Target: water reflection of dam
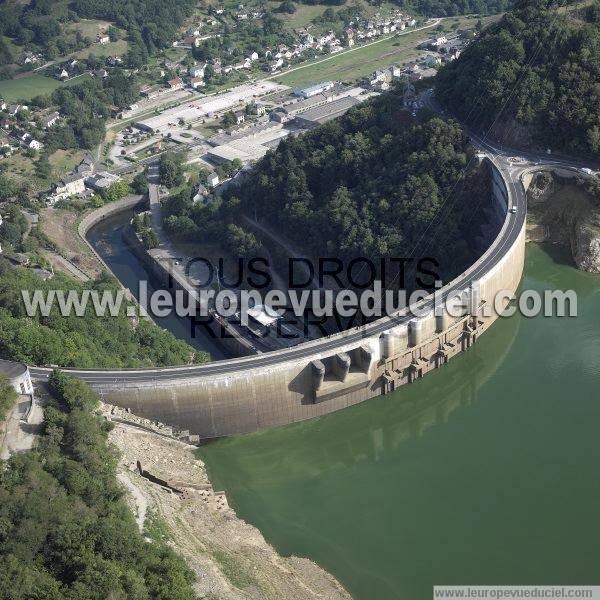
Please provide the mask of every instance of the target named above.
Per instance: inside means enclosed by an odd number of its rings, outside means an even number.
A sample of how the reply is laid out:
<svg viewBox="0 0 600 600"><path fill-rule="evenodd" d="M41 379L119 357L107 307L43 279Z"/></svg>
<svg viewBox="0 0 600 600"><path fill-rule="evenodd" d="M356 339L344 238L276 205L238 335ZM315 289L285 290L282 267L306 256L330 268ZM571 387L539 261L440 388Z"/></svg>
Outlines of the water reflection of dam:
<svg viewBox="0 0 600 600"><path fill-rule="evenodd" d="M254 434L255 443L246 445L244 453L235 455L239 469L243 472L245 461L252 463L255 484L268 486L272 468L276 465L279 483L283 472L287 481L330 475L339 468L343 470L362 462L377 462L388 454L397 452L401 445L422 435L431 427L443 426L455 412L472 406L477 402L480 389L495 373L504 362L518 334L521 317L517 314L507 319L501 319L479 344L454 361L452 365L420 383L397 391L331 416L326 416L318 422L303 422L268 432ZM285 452L278 451L263 455L260 442L261 435L270 436L269 448L278 447L272 440L280 435L285 442ZM314 441L309 450L302 441L309 434ZM219 442L225 449L229 443L236 443L235 439Z"/></svg>

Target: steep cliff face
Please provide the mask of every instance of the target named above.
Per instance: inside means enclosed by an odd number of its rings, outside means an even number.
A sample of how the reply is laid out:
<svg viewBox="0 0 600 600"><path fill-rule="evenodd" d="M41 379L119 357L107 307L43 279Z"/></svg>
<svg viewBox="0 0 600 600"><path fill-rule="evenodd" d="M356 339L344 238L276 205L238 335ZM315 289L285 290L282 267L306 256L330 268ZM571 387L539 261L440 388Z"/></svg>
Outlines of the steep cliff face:
<svg viewBox="0 0 600 600"><path fill-rule="evenodd" d="M596 193L577 180L563 179L547 173L541 173L536 176L528 190L528 223L527 228L528 240L538 242L545 241L570 247L573 259L578 269L593 273L600 273L600 212Z"/></svg>
<svg viewBox="0 0 600 600"><path fill-rule="evenodd" d="M600 215L596 213L588 220L579 222L575 227L574 235L571 242L571 246L573 257L578 269L593 273L600 273Z"/></svg>

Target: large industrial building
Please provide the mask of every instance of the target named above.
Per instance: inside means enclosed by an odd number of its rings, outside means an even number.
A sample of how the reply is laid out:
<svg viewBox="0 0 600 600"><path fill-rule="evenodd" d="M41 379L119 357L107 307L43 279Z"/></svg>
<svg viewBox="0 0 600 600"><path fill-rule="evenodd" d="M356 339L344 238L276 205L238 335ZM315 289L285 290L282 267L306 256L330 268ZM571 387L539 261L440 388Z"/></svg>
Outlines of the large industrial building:
<svg viewBox="0 0 600 600"><path fill-rule="evenodd" d="M136 122L134 126L142 130L151 132L168 131L169 127L183 121L187 123L193 122L211 115L218 114L254 100L262 96L284 88L279 84L269 81L262 81L251 84L245 84L237 86L226 92L189 101L152 117Z"/></svg>
<svg viewBox="0 0 600 600"><path fill-rule="evenodd" d="M353 96L347 96L337 100L316 106L299 114L295 118L295 122L297 126L304 128L310 128L328 121L342 115L361 101Z"/></svg>

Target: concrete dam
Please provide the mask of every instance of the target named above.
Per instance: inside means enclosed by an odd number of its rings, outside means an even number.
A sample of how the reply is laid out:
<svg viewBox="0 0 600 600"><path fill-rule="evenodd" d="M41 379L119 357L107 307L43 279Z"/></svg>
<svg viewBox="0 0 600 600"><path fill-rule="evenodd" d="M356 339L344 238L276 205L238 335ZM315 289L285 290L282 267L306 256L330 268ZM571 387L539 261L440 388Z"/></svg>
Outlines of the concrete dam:
<svg viewBox="0 0 600 600"><path fill-rule="evenodd" d="M526 208L525 189L520 176L528 169L517 166L502 156L485 157L493 173L489 208L497 220L499 233L481 257L463 273L436 292L439 299L461 296L459 315L434 309L433 295L418 303L420 317L410 307L393 316L385 317L364 326L281 350L210 363L205 365L147 369L96 370L64 369L67 373L86 380L106 402L130 409L142 417L159 420L203 439L207 439L248 432L316 417L350 406L416 381L470 347L498 316L494 307L494 297L499 290L517 291L524 265ZM29 367L33 379L45 379L51 370L38 367Z"/></svg>

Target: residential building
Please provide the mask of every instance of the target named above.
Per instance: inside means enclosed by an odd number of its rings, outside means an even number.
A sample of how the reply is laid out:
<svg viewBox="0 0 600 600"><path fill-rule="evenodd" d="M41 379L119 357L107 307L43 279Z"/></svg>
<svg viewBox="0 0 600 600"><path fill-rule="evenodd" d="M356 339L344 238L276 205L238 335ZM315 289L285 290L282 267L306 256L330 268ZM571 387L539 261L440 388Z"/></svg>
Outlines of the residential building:
<svg viewBox="0 0 600 600"><path fill-rule="evenodd" d="M435 67L441 64L441 57L436 54L428 54L423 57L422 62L429 67Z"/></svg>
<svg viewBox="0 0 600 600"><path fill-rule="evenodd" d="M189 68L188 71L189 76L193 78L204 77L205 67L206 69L206 64L202 64L204 65L196 65Z"/></svg>
<svg viewBox="0 0 600 600"><path fill-rule="evenodd" d="M108 35L100 34L102 35L98 35L97 39L98 43L102 44L106 44L110 42L110 38Z"/></svg>
<svg viewBox="0 0 600 600"><path fill-rule="evenodd" d="M198 202L204 199L209 193L207 189L204 185L201 184L200 183L196 194L194 195L193 200L194 202Z"/></svg>
<svg viewBox="0 0 600 600"><path fill-rule="evenodd" d="M169 87L171 90L175 90L182 89L184 85L182 79L179 77L175 77L175 78L168 81L167 83Z"/></svg>
<svg viewBox="0 0 600 600"><path fill-rule="evenodd" d="M184 38L180 44L177 45L187 47L193 48L191 47L197 47L199 44L199 37L195 35L189 35Z"/></svg>
<svg viewBox="0 0 600 600"><path fill-rule="evenodd" d="M56 124L60 118L60 114L57 110L46 117L43 122L44 128L48 129L49 128Z"/></svg>
<svg viewBox="0 0 600 600"><path fill-rule="evenodd" d="M282 58L278 58L274 63L270 65L270 70L272 73L277 71L282 65L283 67L284 62Z"/></svg>
<svg viewBox="0 0 600 600"><path fill-rule="evenodd" d="M219 179L218 175L214 172L213 172L208 175L207 180L207 184L212 187L216 187L219 183Z"/></svg>
<svg viewBox="0 0 600 600"><path fill-rule="evenodd" d="M77 195L85 191L85 175L80 173L73 173L63 178L60 183L55 185L52 194L46 199L50 205L54 205L57 201L65 199L69 197Z"/></svg>
<svg viewBox="0 0 600 600"><path fill-rule="evenodd" d="M99 172L95 174L86 178L84 184L97 191L102 191L107 189L113 184L119 181L119 176L112 173L106 172Z"/></svg>
<svg viewBox="0 0 600 600"><path fill-rule="evenodd" d="M123 113L122 109L121 109L115 105L109 105L109 109L111 114L111 117L116 119L120 119L123 117Z"/></svg>
<svg viewBox="0 0 600 600"><path fill-rule="evenodd" d="M197 89L197 88L205 86L205 82L203 78L204 77L198 76L200 77L192 77L190 80L190 84L192 88Z"/></svg>
<svg viewBox="0 0 600 600"><path fill-rule="evenodd" d="M236 121L236 124L239 125L245 122L245 115L244 111L240 110L233 113Z"/></svg>
<svg viewBox="0 0 600 600"><path fill-rule="evenodd" d="M15 104L17 105L10 105L7 107L7 111L10 116L16 116L17 113L23 110L27 110L27 107L19 104Z"/></svg>

